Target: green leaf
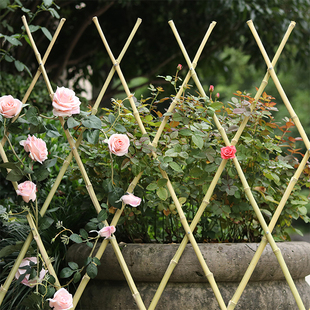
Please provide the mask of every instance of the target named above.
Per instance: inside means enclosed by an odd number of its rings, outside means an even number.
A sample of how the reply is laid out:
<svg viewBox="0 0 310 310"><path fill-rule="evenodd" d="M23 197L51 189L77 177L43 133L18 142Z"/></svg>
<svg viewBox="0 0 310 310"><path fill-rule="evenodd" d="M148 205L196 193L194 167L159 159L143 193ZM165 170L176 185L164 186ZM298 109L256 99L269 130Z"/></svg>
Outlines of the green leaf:
<svg viewBox="0 0 310 310"><path fill-rule="evenodd" d="M77 263L73 262L68 262L69 267L73 270L75 270L79 269L79 267Z"/></svg>
<svg viewBox="0 0 310 310"><path fill-rule="evenodd" d="M120 124L116 124L114 127L114 128L117 132L126 133L127 131L127 130L124 126Z"/></svg>
<svg viewBox="0 0 310 310"><path fill-rule="evenodd" d="M115 120L115 118L113 114L111 112L108 116L108 120L110 124L114 124Z"/></svg>
<svg viewBox="0 0 310 310"><path fill-rule="evenodd" d="M36 31L40 28L40 26L34 25L29 25L29 29L31 33L35 32Z"/></svg>
<svg viewBox="0 0 310 310"><path fill-rule="evenodd" d="M162 200L166 200L168 197L168 192L165 188L161 187L162 188L158 188L156 192L157 196Z"/></svg>
<svg viewBox="0 0 310 310"><path fill-rule="evenodd" d="M109 192L108 196L108 200L109 204L116 208L121 209L122 205L122 202L118 200L124 195L124 190L121 188L114 188L112 192Z"/></svg>
<svg viewBox="0 0 310 310"><path fill-rule="evenodd" d="M178 155L178 152L174 151L176 150L172 148L173 149L169 149L165 152L165 156L174 157L178 157L179 153Z"/></svg>
<svg viewBox="0 0 310 310"><path fill-rule="evenodd" d="M29 123L35 126L39 125L38 112L38 111L35 107L31 107L27 110L26 115L27 121L29 121Z"/></svg>
<svg viewBox="0 0 310 310"><path fill-rule="evenodd" d="M80 272L76 272L73 277L73 282L76 283L80 281L81 277L81 273Z"/></svg>
<svg viewBox="0 0 310 310"><path fill-rule="evenodd" d="M45 168L49 168L55 166L55 165L57 162L57 158L55 158L51 159L45 160L42 166Z"/></svg>
<svg viewBox="0 0 310 310"><path fill-rule="evenodd" d="M80 122L76 120L72 117L72 116L68 118L67 122L67 126L68 128L72 128L76 127L80 125Z"/></svg>
<svg viewBox="0 0 310 310"><path fill-rule="evenodd" d="M22 43L20 41L13 36L8 36L4 35L4 38L11 44L15 46L16 46L20 45L21 47Z"/></svg>
<svg viewBox="0 0 310 310"><path fill-rule="evenodd" d="M82 120L82 123L86 128L101 129L102 125L100 118L99 118L94 115L90 115Z"/></svg>
<svg viewBox="0 0 310 310"><path fill-rule="evenodd" d="M150 183L146 188L148 190L153 191L157 189L158 189L158 187L157 183L153 182L154 183Z"/></svg>
<svg viewBox="0 0 310 310"><path fill-rule="evenodd" d="M41 27L41 29L43 33L48 39L49 40L51 41L52 40L52 36L50 32L47 28L43 27Z"/></svg>
<svg viewBox="0 0 310 310"><path fill-rule="evenodd" d="M204 144L204 142L201 136L197 135L193 134L195 135L192 135L192 140L195 145L200 149L202 149Z"/></svg>
<svg viewBox="0 0 310 310"><path fill-rule="evenodd" d="M211 107L211 108L215 109L213 110L218 110L222 108L223 104L220 102L214 102L210 105Z"/></svg>
<svg viewBox="0 0 310 310"><path fill-rule="evenodd" d="M81 237L77 234L73 234L70 236L70 240L71 240L76 243L82 243L83 241Z"/></svg>
<svg viewBox="0 0 310 310"><path fill-rule="evenodd" d="M157 182L158 187L162 187L166 185L167 183L167 179L163 178L160 178Z"/></svg>
<svg viewBox="0 0 310 310"><path fill-rule="evenodd" d="M1 162L0 167L11 169L15 169L20 166L20 163L8 162L4 162L6 163L2 163Z"/></svg>
<svg viewBox="0 0 310 310"><path fill-rule="evenodd" d="M180 135L187 136L192 136L193 132L189 129L181 129L179 132Z"/></svg>
<svg viewBox="0 0 310 310"><path fill-rule="evenodd" d="M54 221L55 220L49 217L45 216L44 217L40 219L40 228L42 231L48 229L53 223Z"/></svg>
<svg viewBox="0 0 310 310"><path fill-rule="evenodd" d="M98 272L98 269L96 265L93 262L91 263L88 265L87 264L86 271L87 275L92 279L96 277Z"/></svg>
<svg viewBox="0 0 310 310"><path fill-rule="evenodd" d="M40 168L34 171L34 175L36 179L37 182L42 181L49 177L50 173L44 166L41 166Z"/></svg>
<svg viewBox="0 0 310 310"><path fill-rule="evenodd" d="M174 170L178 172L183 172L182 168L175 162L169 162L169 166Z"/></svg>
<svg viewBox="0 0 310 310"><path fill-rule="evenodd" d="M11 255L12 253L20 251L20 249L23 247L23 243L24 242L20 241L15 244L10 245L6 246L0 250L0 258L2 258Z"/></svg>
<svg viewBox="0 0 310 310"><path fill-rule="evenodd" d="M82 238L84 239L88 239L88 234L86 230L82 228L82 229L79 230L79 232Z"/></svg>
<svg viewBox="0 0 310 310"><path fill-rule="evenodd" d="M103 209L99 212L99 213L97 217L97 218L99 222L105 221L108 217L108 215L107 210Z"/></svg>
<svg viewBox="0 0 310 310"><path fill-rule="evenodd" d="M19 72L23 71L25 67L23 63L17 60L16 61L15 59L14 64L16 68Z"/></svg>
<svg viewBox="0 0 310 310"><path fill-rule="evenodd" d="M11 170L8 174L6 178L8 180L12 182L17 182L19 181L24 177L23 172L18 169L14 170Z"/></svg>
<svg viewBox="0 0 310 310"><path fill-rule="evenodd" d="M91 144L97 144L99 140L99 130L85 130L83 134L83 137Z"/></svg>
<svg viewBox="0 0 310 310"><path fill-rule="evenodd" d="M59 277L62 278L67 278L71 276L74 272L71 268L67 267L63 268L60 272Z"/></svg>

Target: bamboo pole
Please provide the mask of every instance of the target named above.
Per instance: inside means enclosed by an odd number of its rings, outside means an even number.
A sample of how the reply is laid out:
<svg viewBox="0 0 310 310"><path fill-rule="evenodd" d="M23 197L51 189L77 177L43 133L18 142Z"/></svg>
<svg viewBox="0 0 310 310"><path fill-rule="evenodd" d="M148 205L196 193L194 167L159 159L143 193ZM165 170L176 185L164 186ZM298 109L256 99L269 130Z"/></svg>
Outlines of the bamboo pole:
<svg viewBox="0 0 310 310"><path fill-rule="evenodd" d="M55 286L56 290L59 290L61 287L56 273L51 262L47 253L44 246L36 226L30 213L27 214L27 219L33 235L33 237L35 240L40 251L47 268L49 272L55 279Z"/></svg>
<svg viewBox="0 0 310 310"><path fill-rule="evenodd" d="M271 233L275 225L294 186L299 178L304 168L309 157L309 152L304 155L303 159L291 180L269 224L268 228ZM264 236L257 251L254 256L235 294L229 304L228 309L234 309L235 306L240 297L242 292L254 269L267 243L267 238ZM268 67L268 71L274 80L278 81L273 68L274 66L269 60L268 56L263 47L261 42L255 29L252 21L248 21L248 24L263 55ZM283 270L287 280L295 299L299 309L305 309L302 301L291 277L286 274ZM296 115L294 111L289 109L290 105L284 93L284 97L286 101L286 106L292 116ZM278 90L282 98L284 92L281 86L279 89L279 81L277 85ZM299 132L305 136L303 129L299 122ZM306 141L304 141L306 145L309 143L307 136L306 137ZM271 72L275 74L272 75ZM294 119L298 118L296 116Z"/></svg>
<svg viewBox="0 0 310 310"><path fill-rule="evenodd" d="M184 237L175 255L171 261L160 284L150 305L148 309L151 310L155 309L158 301L164 289L166 284L179 260L183 252L188 241L186 237ZM198 223L207 205L208 205L216 185L225 167L227 160L223 159L212 181L194 218L190 226L193 231ZM288 38L294 27L295 23L293 21L289 27L274 57L273 61L273 65L275 66ZM270 76L268 72L267 72L261 83L261 84L256 94L253 102L251 108L252 110L259 99L267 84ZM245 117L242 123L234 137L231 141L232 145L236 145L250 117ZM243 287L242 291L245 289Z"/></svg>
<svg viewBox="0 0 310 310"><path fill-rule="evenodd" d="M42 62L44 65L51 51L58 36L63 25L66 20L65 18L62 18L60 21L51 41L45 53L43 58ZM41 73L40 67L39 67L30 85L27 90L27 91L22 100L22 102L24 105L27 101L39 77ZM3 147L6 141L6 137L4 136L1 141L1 144ZM12 119L12 123L15 122L18 117L19 117L20 113L13 118Z"/></svg>
<svg viewBox="0 0 310 310"><path fill-rule="evenodd" d="M190 67L191 67L195 68L202 52L205 45L212 31L216 24L214 20L210 25L202 41ZM167 113L172 112L175 107L176 104L180 98L183 92L183 90L186 86L191 77L191 72L189 71L186 76L179 90L174 99L170 105L167 111ZM157 131L152 143L153 147L157 147L158 141L168 120L170 116L168 115L163 119L159 128Z"/></svg>
<svg viewBox="0 0 310 310"><path fill-rule="evenodd" d="M32 240L32 233L30 233L25 241L23 246L4 284L5 285L1 285L0 292L0 305L1 305L10 285L14 278L14 276L18 269L21 263L23 258L24 258ZM45 63L54 44L66 19L62 18L54 34L53 38L48 47L46 51L43 59L43 63ZM4 136L1 141L0 146L0 152L4 163L8 161L4 151L3 147L6 141L6 137ZM22 101L25 104L33 88L35 83L32 82L27 91ZM34 79L38 79L41 72L39 67ZM17 182L12 182L14 189L17 190ZM12 123L16 120L19 115L18 115L12 119Z"/></svg>
<svg viewBox="0 0 310 310"><path fill-rule="evenodd" d="M302 302L299 295L295 285L292 279L288 269L281 253L268 229L268 227L264 219L251 191L243 172L238 161L236 157L232 159L233 161L239 176L244 188L246 194L262 227L269 242L276 256L294 296L298 305ZM185 48L177 31L172 20L169 23L175 35L181 49L188 65L190 65L190 61ZM229 141L223 128L220 124L215 114L214 113L213 119L220 133L223 138L226 145L230 145ZM197 77L196 71L192 68L193 75L192 76L194 80L196 85L203 96L207 96L206 95Z"/></svg>
<svg viewBox="0 0 310 310"><path fill-rule="evenodd" d="M62 117L59 117L59 119L65 132L68 141L70 145L71 149L83 178L90 197L95 208L98 214L101 210L101 208L94 191L85 169L78 153L74 140L69 131L64 129L64 121ZM32 43L33 49L35 53L38 62L41 67L42 74L46 83L46 85L49 91L51 98L53 97L53 91L47 75L43 63L42 65L40 54L37 49L26 22L24 17L23 21L28 34L29 38ZM124 266L124 261L121 261L121 254L116 247L117 245L116 240L113 247L115 252L118 259L120 259L120 263L127 274L125 275L126 279L131 279L130 283L128 283L131 287L134 292L136 297L136 301L140 309L146 309L144 305L141 298L139 298L139 295L128 270L127 266ZM108 226L109 225L106 220L104 225Z"/></svg>
<svg viewBox="0 0 310 310"><path fill-rule="evenodd" d="M237 303L249 280L268 242L266 236L263 236L258 248L253 257L233 297L229 302L227 309L229 310L233 310L237 304ZM280 215L291 192L293 188L300 176L306 164L309 157L309 154L304 156L302 161L299 166L294 175L291 179L285 192L269 224L268 229L272 232ZM305 309L300 303L299 309Z"/></svg>
<svg viewBox="0 0 310 310"><path fill-rule="evenodd" d="M175 204L180 217L180 220L187 235L191 243L201 265L210 284L214 292L221 309L226 309L226 306L214 279L213 275L210 271L203 257L195 239L191 231L186 219L179 201L175 193L172 185L166 172L159 167L161 173L163 178L167 179L167 187L173 200ZM119 65L116 61L105 37L98 22L97 18L94 18L93 20L97 27L99 33L105 46L111 60L115 67L130 103L133 110L133 114L137 121L138 125L140 129L143 134L147 134L138 112L127 84ZM156 154L153 150L152 154L154 158L156 158Z"/></svg>
<svg viewBox="0 0 310 310"><path fill-rule="evenodd" d="M298 117L295 112L286 95L274 70L274 68L261 41L257 32L254 26L253 21L249 20L247 23L254 37L266 63L269 72L282 99L296 126L305 144L307 149L310 150L310 143L307 135L304 130L303 126L302 126Z"/></svg>

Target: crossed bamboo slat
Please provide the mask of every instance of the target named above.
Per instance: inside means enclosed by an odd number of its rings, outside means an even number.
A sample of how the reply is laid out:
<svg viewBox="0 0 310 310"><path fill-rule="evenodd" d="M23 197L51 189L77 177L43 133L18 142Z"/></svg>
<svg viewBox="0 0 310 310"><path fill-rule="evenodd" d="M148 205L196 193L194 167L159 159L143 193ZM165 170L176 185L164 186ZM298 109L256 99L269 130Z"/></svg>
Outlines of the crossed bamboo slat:
<svg viewBox="0 0 310 310"><path fill-rule="evenodd" d="M190 241L198 259L215 295L221 309L226 309L226 306L214 278L213 274L209 269L204 259L193 234L187 221L185 215L183 211L180 203L176 195L173 187L166 172L158 166L163 178L167 180L167 184L166 185L172 198L177 210L186 235L189 240ZM95 23L101 38L105 46L111 60L115 67L124 89L127 96L131 105L133 112L141 132L147 135L147 134L132 96L122 72L120 66L116 61L106 39L98 22L97 18L93 18L94 22ZM152 151L152 155L154 159L158 158L155 152L156 151ZM191 61L187 64L191 67ZM227 141L229 143L228 138Z"/></svg>
<svg viewBox="0 0 310 310"><path fill-rule="evenodd" d="M190 227L189 226L171 184L165 171L161 170L162 176L168 180L167 185L170 193L177 207L180 216L181 222L187 234L184 238L174 258L171 262L161 283L153 299L149 309L153 309L156 305L165 286L174 268L183 252L182 247L184 241L184 248L188 241L191 241L192 245L209 281L217 299L221 309L227 309L224 303L215 281L213 275L208 268L202 256L192 232L200 219L202 213L207 205L218 180L226 164L227 160L223 160ZM292 178L282 199L268 227L265 222L247 183L237 159L233 160L250 201L259 219L262 219L262 225L265 235L248 269L255 268L255 262L254 258L258 260L267 242L275 244L273 239L271 233L291 191L298 179L309 157L310 147L309 141L303 129L297 116L293 110L288 109L309 151L304 157L296 172ZM77 149L82 139L82 133L75 142L69 132L65 130L66 135L72 151L65 161L53 187L41 210L43 216L73 156L74 156L84 179L86 186L95 208L99 214L101 208L80 158ZM108 77L102 89L92 110L92 115L96 114L98 106L111 79L115 71L117 71L134 112L135 117L142 133L146 134L145 129L134 103L127 84L119 66L122 55L116 61L103 34L98 21L94 18L97 28L114 66L111 70L111 78ZM112 238L109 240L105 240L101 245L95 257L100 259L109 241L111 242L116 255L132 292L140 309L145 309L144 305L139 293L136 289L121 253L120 252L116 240ZM183 83L185 85L192 76L199 90L204 96L206 95L196 75L195 68L202 49L216 23L212 23L192 63L191 62L172 22L169 22L177 38L190 70ZM281 52L281 46L284 40L284 38L272 63L271 64L267 55L267 65L271 65L255 97L254 105L259 98L268 81L270 75L278 84L277 88L282 89L282 95L286 99L286 106L291 107L280 84L274 72L273 68ZM281 267L286 276L297 303L300 309L304 309L302 302L288 271L279 249L275 246L273 249L277 257ZM38 77L42 73L51 97L54 95L47 75L44 66L47 57L42 61L33 40L33 46L35 54L39 64ZM233 298L229 303L228 309L233 309L241 295L250 276L251 270L245 274L236 293ZM165 125L170 116L166 116L157 132L151 145L156 146ZM229 146L230 143L223 128L218 121L215 114L213 119L224 140L225 144ZM248 120L244 119L231 144L236 145ZM143 172L137 175L129 186L127 191L132 192L139 180ZM90 279L87 275L82 281L77 292L82 293ZM110 225L116 225L124 207L124 204L121 210L117 211ZM173 111L178 98L182 95L182 87L174 100L171 104L168 111ZM34 237L37 241L38 235L31 217L28 220L33 232ZM2 140L0 144L0 153L4 161L6 159L3 147L5 140ZM74 309L81 295L77 294L74 297ZM32 239L31 233L26 241L30 238L29 244L25 251L26 252ZM4 291L3 298L5 294L5 287L3 287L0 297ZM64 125L64 119L60 118L61 125ZM39 247L44 258L44 250ZM155 151L152 156L156 158ZM36 80L30 85L35 85ZM16 260L17 270L19 265ZM29 31L30 40L32 38ZM20 261L24 258L23 254Z"/></svg>
<svg viewBox="0 0 310 310"><path fill-rule="evenodd" d="M304 309L303 303L288 269L281 252L276 244L261 212L253 195L239 163L237 157L232 159L244 188L244 190L252 206L260 224L264 231L266 237L278 261L290 288L294 296L295 300L297 304L300 309ZM277 86L279 92L282 98L286 99L286 105L291 115L295 119L297 124L300 123L297 116L291 107L279 82L276 77L270 61L266 53L265 52L264 57L269 69L270 74L274 81ZM172 21L169 23L174 33L185 58L188 65L190 65L190 61L185 48L177 31ZM218 129L222 136L225 136L224 141L227 146L228 139L225 132L219 122L216 115L214 113L213 119ZM206 95L203 88L201 85L196 73L194 69L192 69L192 76L198 89L204 97ZM300 124L300 133L303 138L307 141L307 137L303 130L302 126ZM248 24L251 25L252 21Z"/></svg>
<svg viewBox="0 0 310 310"><path fill-rule="evenodd" d="M175 255L172 259L161 282L149 307L150 310L155 308L160 297L167 283L183 252L188 241L186 237L184 237ZM209 203L214 190L217 183L225 167L227 160L223 159L212 181L194 218L192 222L190 227L193 231L198 223L205 209ZM295 25L295 23L291 22L286 33L283 38L281 43L274 57L273 61L273 65L275 65L285 45L287 40ZM251 111L253 109L259 99L267 84L270 76L268 72L267 72L254 98L254 101L251 106ZM231 141L231 145L236 145L250 117L250 116L245 117L235 135ZM242 293L245 287L245 284L241 292Z"/></svg>
<svg viewBox="0 0 310 310"><path fill-rule="evenodd" d="M14 276L18 269L22 261L25 256L28 249L33 238L33 234L34 230L33 230L29 234L23 245L15 262L5 282L0 289L0 306L2 302L8 290L8 289L14 278ZM45 63L48 57L64 23L66 19L62 18L46 51L43 58L43 63ZM35 85L37 80L40 76L41 72L40 68L39 68L27 91L22 100L23 105L27 102L29 96ZM0 145L0 154L4 163L8 161L3 146L6 144L8 132L7 131L2 139ZM17 182L12 182L14 189L17 190ZM45 211L40 210L40 215L44 216ZM12 119L12 123L17 119L19 114ZM59 284L59 282L56 275L55 280L57 281L54 283ZM50 263L49 261L46 261L47 266L50 266ZM52 274L55 273L50 267L49 268ZM55 286L58 288L58 285Z"/></svg>

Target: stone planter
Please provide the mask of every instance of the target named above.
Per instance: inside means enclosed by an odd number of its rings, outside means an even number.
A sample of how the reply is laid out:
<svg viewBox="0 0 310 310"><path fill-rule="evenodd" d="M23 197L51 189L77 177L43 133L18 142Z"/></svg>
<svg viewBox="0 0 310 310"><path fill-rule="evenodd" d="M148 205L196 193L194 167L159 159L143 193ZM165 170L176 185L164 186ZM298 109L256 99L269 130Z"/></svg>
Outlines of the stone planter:
<svg viewBox="0 0 310 310"><path fill-rule="evenodd" d="M188 244L163 293L156 309L172 310L179 309L185 310L202 309L214 310L219 309L217 302L195 254L192 247ZM267 245L252 276L235 309L252 310L297 309L296 303L272 249ZM90 309L94 310L111 309L118 309L122 310L137 309L129 288L111 246L109 244L101 260L98 276L88 284L77 309ZM178 244L123 244L122 253L147 309L168 266L178 247ZM234 294L258 246L256 243L246 243L233 244L225 243L207 244L198 244L209 268L213 273L226 305ZM278 244L306 309L310 308L310 287L304 277L310 274L310 243L302 242L284 242ZM75 244L68 250L68 261L75 261L81 266L90 252L90 248L83 244Z"/></svg>

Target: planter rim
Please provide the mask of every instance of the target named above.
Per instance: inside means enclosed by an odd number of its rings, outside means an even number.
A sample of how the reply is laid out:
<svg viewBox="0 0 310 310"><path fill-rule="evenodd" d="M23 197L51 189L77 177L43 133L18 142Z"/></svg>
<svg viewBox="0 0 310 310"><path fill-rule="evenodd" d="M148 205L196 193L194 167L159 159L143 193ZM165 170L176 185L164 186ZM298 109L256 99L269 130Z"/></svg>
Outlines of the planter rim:
<svg viewBox="0 0 310 310"><path fill-rule="evenodd" d="M240 282L259 245L258 243L199 243L198 245L207 264L210 270L214 275L216 282ZM120 247L125 260L134 280L144 282L160 282L167 268L175 254L180 244L131 244L121 243ZM297 241L299 242L278 242L277 245L282 254L293 279L300 279L310 274L310 243ZM168 282L208 282L191 245L187 244L185 249ZM279 281L286 280L275 255L269 244L267 244L249 281ZM112 247L109 243L101 259L101 264L98 268L97 280L107 280L120 281L125 279L115 255ZM76 262L81 267L91 250L86 244L75 244L68 249L67 260Z"/></svg>

